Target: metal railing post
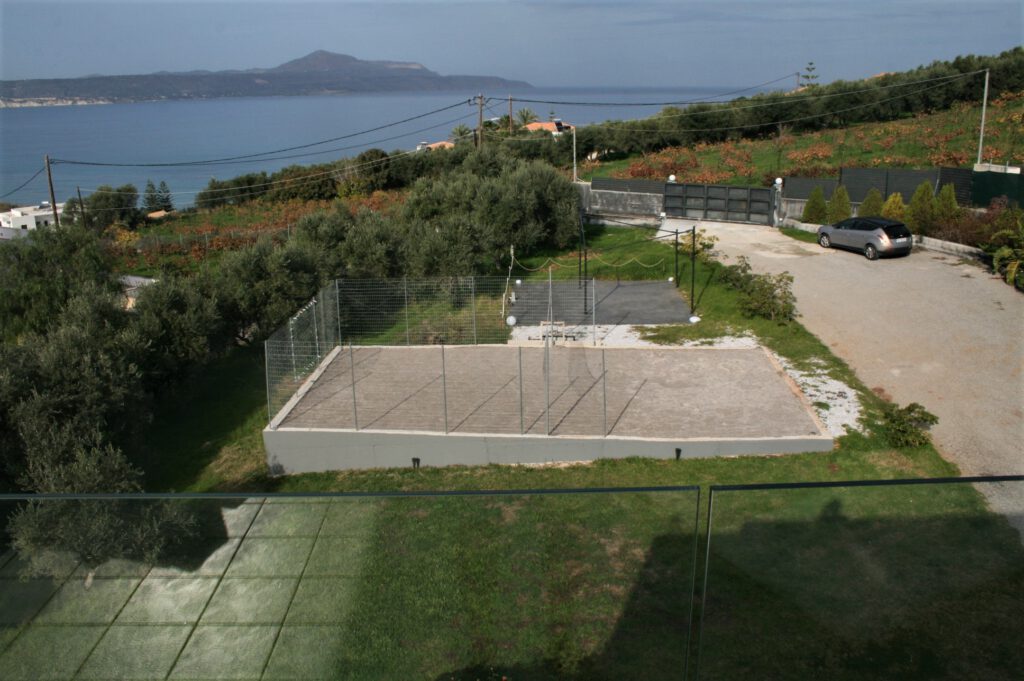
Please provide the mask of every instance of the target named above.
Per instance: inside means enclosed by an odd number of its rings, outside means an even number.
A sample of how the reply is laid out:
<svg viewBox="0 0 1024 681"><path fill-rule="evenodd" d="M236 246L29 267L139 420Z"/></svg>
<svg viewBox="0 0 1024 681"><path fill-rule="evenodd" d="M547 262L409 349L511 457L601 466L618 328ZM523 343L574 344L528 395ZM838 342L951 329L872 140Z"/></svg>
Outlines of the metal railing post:
<svg viewBox="0 0 1024 681"><path fill-rule="evenodd" d="M289 344L292 367L293 375L293 382L298 382L298 377L295 354L294 339L293 327L294 317L289 319L288 323L289 339Z"/></svg>
<svg viewBox="0 0 1024 681"><path fill-rule="evenodd" d="M594 346L598 345L597 344L596 315L596 278L591 281L591 302L592 324L593 338Z"/></svg>
<svg viewBox="0 0 1024 681"><path fill-rule="evenodd" d="M265 360L265 369L267 392L268 422L272 421L274 415L272 411L271 394L270 365L270 355L269 340L264 340Z"/></svg>
<svg viewBox="0 0 1024 681"><path fill-rule="evenodd" d="M444 433L448 434L448 418L447 403L446 380L446 376L445 353L444 344L441 344L442 380L443 404L444 426Z"/></svg>
<svg viewBox="0 0 1024 681"><path fill-rule="evenodd" d="M336 316L337 326L337 342L334 344L340 346L342 343L342 329L340 313L340 294L339 279L334 279L335 289Z"/></svg>
<svg viewBox="0 0 1024 681"><path fill-rule="evenodd" d="M353 402L353 419L354 429L359 431L358 420L357 404L356 383L354 366L354 354L351 342L349 344L351 387Z"/></svg>
<svg viewBox="0 0 1024 681"><path fill-rule="evenodd" d="M315 298L311 305L311 309L313 318L314 336L314 344L318 364L322 357L320 347L319 329L318 325L316 312L317 308L317 302Z"/></svg>
<svg viewBox="0 0 1024 681"><path fill-rule="evenodd" d="M545 409L546 435L551 435L550 422L550 375L551 371L550 360L550 333L545 338L545 357L544 361L545 391Z"/></svg>

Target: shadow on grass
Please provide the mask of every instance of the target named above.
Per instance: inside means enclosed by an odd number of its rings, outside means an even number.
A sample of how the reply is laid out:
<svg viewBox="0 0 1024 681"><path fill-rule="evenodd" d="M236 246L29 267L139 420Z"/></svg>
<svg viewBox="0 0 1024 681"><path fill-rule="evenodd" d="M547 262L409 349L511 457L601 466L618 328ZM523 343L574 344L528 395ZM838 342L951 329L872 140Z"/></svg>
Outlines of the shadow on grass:
<svg viewBox="0 0 1024 681"><path fill-rule="evenodd" d="M267 401L262 347L240 348L202 368L198 373L170 390L158 400L153 421L144 432L139 450L133 453L134 462L144 470L146 489L152 491L209 491L252 491L268 489L261 432L266 420Z"/></svg>

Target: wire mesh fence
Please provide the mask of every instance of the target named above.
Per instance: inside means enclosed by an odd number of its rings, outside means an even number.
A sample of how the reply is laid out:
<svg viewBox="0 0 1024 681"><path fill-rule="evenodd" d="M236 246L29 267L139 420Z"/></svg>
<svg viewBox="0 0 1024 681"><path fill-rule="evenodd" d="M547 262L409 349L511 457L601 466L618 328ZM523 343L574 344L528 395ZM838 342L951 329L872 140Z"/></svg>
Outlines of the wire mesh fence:
<svg viewBox="0 0 1024 681"><path fill-rule="evenodd" d="M507 344L510 340L546 342L552 338L597 343L595 282L591 280L524 280L507 277L455 277L426 279L336 280L323 289L265 342L268 413L274 427L282 420L275 418L318 369L331 372L332 380L351 382L351 411L358 411L360 401L365 401L363 424L375 422L369 416L388 401L383 395L379 400L369 382L363 382L368 394L359 395L357 374L372 373L372 368L388 355L363 351L363 346L446 346ZM461 387L480 380L460 372L458 356L454 372L443 369L443 350L435 358L400 361L391 370L412 373L401 380L405 387L425 382L415 396L438 406L428 419L432 425L438 412L442 414L440 429L448 431L443 414L446 404L446 393L435 399L434 390L450 379L454 382L450 394L457 395ZM414 424L428 416L412 414L408 416ZM359 419L354 416L346 427L360 427ZM583 381L569 380L569 392ZM334 395L334 404L346 399L339 392ZM548 372L549 358L545 354L544 371ZM496 396L494 405L503 401ZM303 408L315 410L315 404Z"/></svg>

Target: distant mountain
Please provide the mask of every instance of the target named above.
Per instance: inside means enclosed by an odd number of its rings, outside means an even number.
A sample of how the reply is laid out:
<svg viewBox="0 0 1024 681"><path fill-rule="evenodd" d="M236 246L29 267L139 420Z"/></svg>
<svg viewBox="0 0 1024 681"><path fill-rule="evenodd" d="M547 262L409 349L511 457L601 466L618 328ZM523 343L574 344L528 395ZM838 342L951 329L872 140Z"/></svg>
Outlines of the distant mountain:
<svg viewBox="0 0 1024 681"><path fill-rule="evenodd" d="M16 106L228 97L292 96L379 92L508 89L530 88L528 83L491 76L441 75L418 63L387 61L365 61L349 55L317 50L307 55L272 68L222 71L163 72L141 75L111 76L90 76L75 78L0 81L0 106Z"/></svg>

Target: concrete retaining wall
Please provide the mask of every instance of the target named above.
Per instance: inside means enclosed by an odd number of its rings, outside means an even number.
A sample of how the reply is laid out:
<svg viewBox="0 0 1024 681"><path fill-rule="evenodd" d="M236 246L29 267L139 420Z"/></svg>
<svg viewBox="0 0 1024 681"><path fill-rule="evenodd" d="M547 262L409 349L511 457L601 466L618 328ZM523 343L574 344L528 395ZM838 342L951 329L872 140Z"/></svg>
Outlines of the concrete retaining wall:
<svg viewBox="0 0 1024 681"><path fill-rule="evenodd" d="M353 469L412 466L414 456L425 466L507 464L576 461L637 456L667 459L675 458L678 447L680 458L800 453L831 451L833 439L827 436L810 436L738 439L664 440L641 440L611 437L564 437L429 433L425 432L367 431L280 428L274 431L268 428L262 432L270 470L274 475Z"/></svg>
<svg viewBox="0 0 1024 681"><path fill-rule="evenodd" d="M648 216L655 217L659 216L663 209L663 195L647 193L600 190L594 190L589 183L576 183L580 194L580 198L584 213L592 215L627 216Z"/></svg>

